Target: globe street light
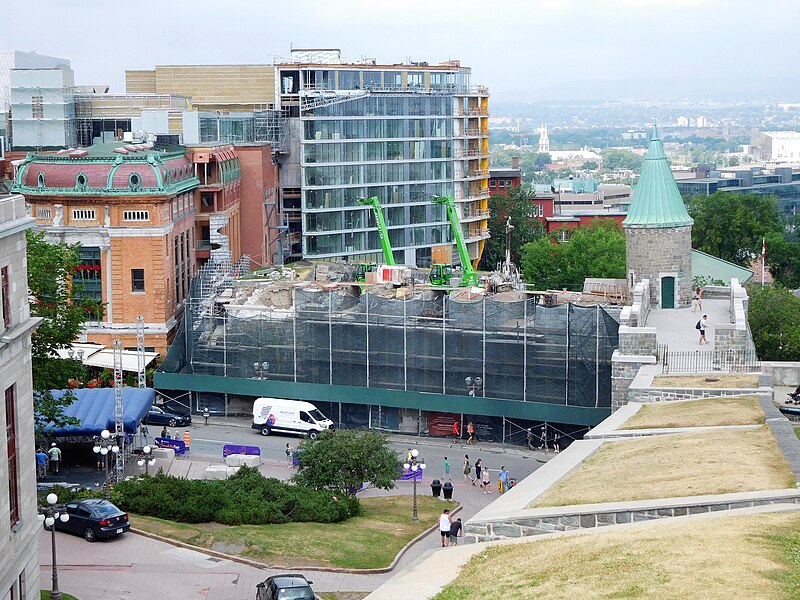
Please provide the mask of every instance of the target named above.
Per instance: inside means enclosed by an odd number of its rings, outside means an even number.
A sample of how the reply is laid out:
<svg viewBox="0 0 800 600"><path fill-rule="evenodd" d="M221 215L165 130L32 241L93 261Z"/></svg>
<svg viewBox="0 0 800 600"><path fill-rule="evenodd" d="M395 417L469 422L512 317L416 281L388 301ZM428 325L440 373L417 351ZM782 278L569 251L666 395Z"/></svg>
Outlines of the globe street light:
<svg viewBox="0 0 800 600"><path fill-rule="evenodd" d="M95 438L95 444L93 448L93 452L101 456L105 467L105 479L104 486L106 499L110 498L110 488L108 462L108 458L109 450L115 456L120 450L115 439L111 439L111 434L108 430L104 429L99 436Z"/></svg>
<svg viewBox="0 0 800 600"><path fill-rule="evenodd" d="M418 514L417 495L417 474L419 471L420 479L426 466L423 459L419 457L419 452L416 448L410 451L410 461L403 464L404 470L411 470L412 474L413 488L413 499L412 522L419 522Z"/></svg>
<svg viewBox="0 0 800 600"><path fill-rule="evenodd" d="M156 460L152 454L152 449L149 445L145 445L142 450L142 458L139 459L137 463L139 467L144 466L146 475L149 475L149 466L155 466Z"/></svg>
<svg viewBox="0 0 800 600"><path fill-rule="evenodd" d="M270 366L270 362L264 361L262 362L254 362L253 367L255 374L255 379L268 379L268 375Z"/></svg>
<svg viewBox="0 0 800 600"><path fill-rule="evenodd" d="M469 396L473 397L477 396L478 392L483 389L484 380L479 376L471 377L469 376L465 378L465 383L467 387Z"/></svg>
<svg viewBox="0 0 800 600"><path fill-rule="evenodd" d="M63 504L57 504L58 498L55 493L49 493L46 498L48 506L44 507L38 507L38 519L40 523L43 523L45 530L51 530L52 554L52 590L50 596L52 600L62 600L62 595L59 589L58 582L58 578L55 531L55 523L57 519L63 522L69 521L69 516Z"/></svg>

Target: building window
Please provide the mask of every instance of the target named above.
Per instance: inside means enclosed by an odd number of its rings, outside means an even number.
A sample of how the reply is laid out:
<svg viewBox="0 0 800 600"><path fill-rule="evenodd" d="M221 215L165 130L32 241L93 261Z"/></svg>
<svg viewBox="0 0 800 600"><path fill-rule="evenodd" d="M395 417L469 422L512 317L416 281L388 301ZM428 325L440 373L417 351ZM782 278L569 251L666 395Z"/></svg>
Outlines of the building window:
<svg viewBox="0 0 800 600"><path fill-rule="evenodd" d="M52 218L51 209L49 208L37 208L37 215L36 215L38 219L43 219L48 220Z"/></svg>
<svg viewBox="0 0 800 600"><path fill-rule="evenodd" d="M131 288L132 292L137 293L145 292L145 278L143 269L131 269Z"/></svg>
<svg viewBox="0 0 800 600"><path fill-rule="evenodd" d="M37 185L41 188L45 187L45 174L41 172L38 175Z"/></svg>
<svg viewBox="0 0 800 600"><path fill-rule="evenodd" d="M74 209L72 212L72 220L78 221L83 220L96 220L96 211L93 209Z"/></svg>
<svg viewBox="0 0 800 600"><path fill-rule="evenodd" d="M86 298L94 300L98 302L102 302L102 280L101 251L99 247L82 246L79 252L80 264L76 266L73 275L73 281L76 285L77 296L81 298Z"/></svg>
<svg viewBox="0 0 800 600"><path fill-rule="evenodd" d="M43 100L43 96L32 96L31 102L32 114L32 118L37 119L44 119Z"/></svg>
<svg viewBox="0 0 800 600"><path fill-rule="evenodd" d="M11 322L10 290L9 277L9 271L7 266L0 268L0 294L2 297L2 315L4 327L8 327Z"/></svg>
<svg viewBox="0 0 800 600"><path fill-rule="evenodd" d="M5 389L5 406L7 437L8 476L9 494L10 522L12 528L19 522L20 518L19 483L18 478L17 451L16 430L16 413L14 385Z"/></svg>
<svg viewBox="0 0 800 600"><path fill-rule="evenodd" d="M150 221L149 211L145 210L124 210L123 213L123 221Z"/></svg>
<svg viewBox="0 0 800 600"><path fill-rule="evenodd" d="M496 181L491 179L489 184L491 188L496 188Z"/></svg>
<svg viewBox="0 0 800 600"><path fill-rule="evenodd" d="M136 191L141 189L141 179L138 173L132 173L129 177L129 189Z"/></svg>
<svg viewBox="0 0 800 600"><path fill-rule="evenodd" d="M79 173L76 177L76 188L80 190L85 190L88 185L88 181L86 175L83 173Z"/></svg>

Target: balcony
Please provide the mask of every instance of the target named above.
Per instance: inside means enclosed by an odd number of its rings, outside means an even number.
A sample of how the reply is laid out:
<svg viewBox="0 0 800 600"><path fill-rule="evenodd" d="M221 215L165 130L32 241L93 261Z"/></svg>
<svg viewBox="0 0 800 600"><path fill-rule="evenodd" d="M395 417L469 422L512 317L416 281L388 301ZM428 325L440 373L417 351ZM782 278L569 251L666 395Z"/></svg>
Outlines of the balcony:
<svg viewBox="0 0 800 600"><path fill-rule="evenodd" d="M476 128L468 128L470 129L465 129L458 133L458 137L481 137L481 130Z"/></svg>

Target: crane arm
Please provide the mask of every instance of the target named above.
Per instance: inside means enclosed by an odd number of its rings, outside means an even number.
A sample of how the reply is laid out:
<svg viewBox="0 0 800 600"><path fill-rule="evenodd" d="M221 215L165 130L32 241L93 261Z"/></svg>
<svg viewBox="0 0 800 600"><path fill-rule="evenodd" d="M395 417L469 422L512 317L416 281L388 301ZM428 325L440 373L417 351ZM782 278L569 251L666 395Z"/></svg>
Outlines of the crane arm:
<svg viewBox="0 0 800 600"><path fill-rule="evenodd" d="M479 282L477 274L472 266L464 239L461 225L459 221L454 200L450 197L435 197L431 200L436 204L445 204L447 212L460 258L463 276L461 283L461 287L473 286L477 287Z"/></svg>
<svg viewBox="0 0 800 600"><path fill-rule="evenodd" d="M381 206L379 200L375 195L371 197L358 199L358 204L368 206L372 206L375 216L379 232L379 237L386 264L389 266L396 266L391 245L389 239L388 230L383 215Z"/></svg>

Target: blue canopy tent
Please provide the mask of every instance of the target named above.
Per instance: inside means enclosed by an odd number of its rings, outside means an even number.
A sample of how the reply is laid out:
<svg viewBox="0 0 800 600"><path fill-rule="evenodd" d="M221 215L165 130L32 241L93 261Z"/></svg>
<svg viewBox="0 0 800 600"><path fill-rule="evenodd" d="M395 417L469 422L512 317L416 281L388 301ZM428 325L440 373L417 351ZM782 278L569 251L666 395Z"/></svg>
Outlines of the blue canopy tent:
<svg viewBox="0 0 800 600"><path fill-rule="evenodd" d="M53 397L60 398L69 391L76 395L76 400L63 411L65 415L79 420L81 424L48 429L47 433L48 437L74 436L90 436L99 435L104 428L112 432L115 427L115 405L113 388L86 388L72 390L52 390ZM123 387L124 431L133 435L155 400L155 390L150 388Z"/></svg>

